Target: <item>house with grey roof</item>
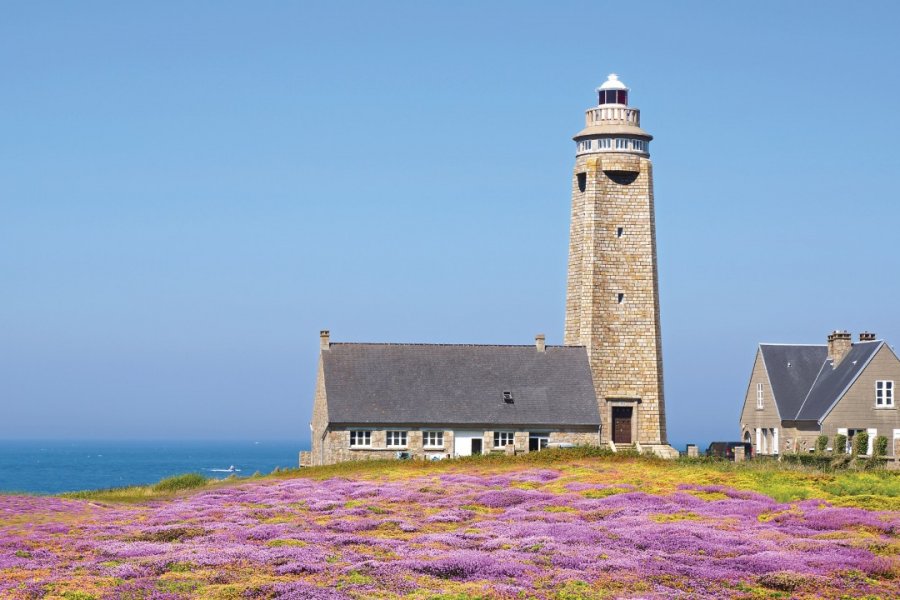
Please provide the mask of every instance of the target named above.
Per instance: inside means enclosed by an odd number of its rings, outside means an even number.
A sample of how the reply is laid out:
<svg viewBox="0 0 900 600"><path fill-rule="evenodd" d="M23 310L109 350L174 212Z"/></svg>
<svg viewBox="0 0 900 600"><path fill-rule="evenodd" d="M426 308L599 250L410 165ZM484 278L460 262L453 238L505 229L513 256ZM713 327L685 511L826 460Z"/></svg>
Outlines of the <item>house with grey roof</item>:
<svg viewBox="0 0 900 600"><path fill-rule="evenodd" d="M546 345L542 334L531 345L479 345L362 343L331 343L329 332L323 330L311 426L312 442L307 464L320 465L352 460L403 457L429 459L456 457L493 452L527 452L555 445L600 443L600 416L586 347Z"/></svg>
<svg viewBox="0 0 900 600"><path fill-rule="evenodd" d="M900 361L891 346L870 333L860 333L858 343L852 343L851 334L845 331L833 331L824 345L782 344L759 344L740 419L742 441L752 443L756 455L775 455L787 452L812 452L818 435L827 435L832 444L836 434L847 435L847 451L851 447L853 438L858 432L865 431L869 437L868 453L872 452L875 436L888 437L888 456L900 456L900 418L895 397L896 384L900 379Z"/></svg>

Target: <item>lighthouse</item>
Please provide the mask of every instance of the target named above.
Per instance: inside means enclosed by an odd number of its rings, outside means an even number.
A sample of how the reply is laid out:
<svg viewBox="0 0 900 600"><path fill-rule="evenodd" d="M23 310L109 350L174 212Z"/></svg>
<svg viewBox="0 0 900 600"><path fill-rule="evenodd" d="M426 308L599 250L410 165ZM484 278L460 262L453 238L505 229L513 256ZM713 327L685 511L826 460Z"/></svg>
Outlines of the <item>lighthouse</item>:
<svg viewBox="0 0 900 600"><path fill-rule="evenodd" d="M577 148L572 183L572 204L564 344L586 347L601 417L601 442L623 446L635 444L666 457L675 451L667 444L664 396L652 168L649 151L652 136L641 128L640 110L629 105L629 88L613 73L597 90L597 104L586 111L585 127L573 138Z"/></svg>

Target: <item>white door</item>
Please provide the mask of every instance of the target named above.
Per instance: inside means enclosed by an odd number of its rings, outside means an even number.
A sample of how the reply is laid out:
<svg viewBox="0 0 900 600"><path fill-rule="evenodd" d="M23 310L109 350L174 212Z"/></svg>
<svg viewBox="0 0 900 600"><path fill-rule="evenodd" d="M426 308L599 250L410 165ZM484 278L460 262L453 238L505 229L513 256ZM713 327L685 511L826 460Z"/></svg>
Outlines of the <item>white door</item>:
<svg viewBox="0 0 900 600"><path fill-rule="evenodd" d="M479 445L483 439L484 431L454 431L454 456L471 456L473 448L472 440L478 440ZM481 451L480 446L477 450Z"/></svg>

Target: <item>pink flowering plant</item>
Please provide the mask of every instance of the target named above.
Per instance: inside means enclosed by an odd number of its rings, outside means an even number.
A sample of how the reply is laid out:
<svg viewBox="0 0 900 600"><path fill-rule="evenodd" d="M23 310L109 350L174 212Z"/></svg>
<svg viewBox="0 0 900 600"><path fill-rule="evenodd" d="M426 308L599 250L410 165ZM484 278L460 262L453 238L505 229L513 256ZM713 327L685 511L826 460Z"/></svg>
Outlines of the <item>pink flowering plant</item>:
<svg viewBox="0 0 900 600"><path fill-rule="evenodd" d="M313 469L285 476L207 485L196 491L126 504L94 499L0 495L0 598L132 599L161 600L188 598L254 599L439 598L823 598L900 598L897 535L900 512L856 507L845 496L783 500L756 491L740 469L681 465L650 460L579 457L545 466L525 461L465 461L441 465L361 465L340 473ZM786 474L815 490L828 485L819 475Z"/></svg>

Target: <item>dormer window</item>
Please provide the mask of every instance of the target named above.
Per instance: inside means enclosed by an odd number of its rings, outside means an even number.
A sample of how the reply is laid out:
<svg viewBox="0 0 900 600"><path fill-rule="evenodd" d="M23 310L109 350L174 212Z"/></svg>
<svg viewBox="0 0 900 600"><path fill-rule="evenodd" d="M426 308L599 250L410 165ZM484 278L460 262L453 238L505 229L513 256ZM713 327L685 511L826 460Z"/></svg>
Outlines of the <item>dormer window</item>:
<svg viewBox="0 0 900 600"><path fill-rule="evenodd" d="M514 400L513 395L511 391L503 391L503 399L505 403L510 404L514 403Z"/></svg>

